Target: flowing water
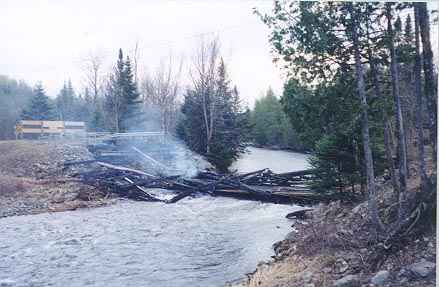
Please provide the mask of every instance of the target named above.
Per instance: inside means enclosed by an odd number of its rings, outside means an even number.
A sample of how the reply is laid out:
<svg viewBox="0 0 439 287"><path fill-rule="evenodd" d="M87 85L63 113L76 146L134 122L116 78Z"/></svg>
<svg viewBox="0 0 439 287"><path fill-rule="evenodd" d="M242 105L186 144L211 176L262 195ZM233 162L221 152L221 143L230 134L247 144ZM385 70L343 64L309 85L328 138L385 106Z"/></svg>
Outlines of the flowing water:
<svg viewBox="0 0 439 287"><path fill-rule="evenodd" d="M283 238L290 230L290 223L284 216L298 207L270 204L226 198L214 198L203 196L197 198L189 198L173 204L124 201L116 205L88 210L14 217L0 219L0 286L146 286L221 286L226 282L240 277L253 270L259 261L268 259L273 252L271 247L274 242ZM250 152L242 157L233 167L244 172L269 167L278 172L296 170L306 168L306 156L287 152L250 148Z"/></svg>

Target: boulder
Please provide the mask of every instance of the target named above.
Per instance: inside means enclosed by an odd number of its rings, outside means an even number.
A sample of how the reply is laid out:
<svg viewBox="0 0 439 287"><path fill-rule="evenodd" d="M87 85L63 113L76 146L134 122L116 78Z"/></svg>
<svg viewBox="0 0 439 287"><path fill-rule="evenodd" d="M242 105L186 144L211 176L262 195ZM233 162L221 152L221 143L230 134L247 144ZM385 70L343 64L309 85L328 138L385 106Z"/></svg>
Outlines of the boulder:
<svg viewBox="0 0 439 287"><path fill-rule="evenodd" d="M334 282L334 287L356 287L360 286L360 281L358 276L356 275L347 275L338 280Z"/></svg>
<svg viewBox="0 0 439 287"><path fill-rule="evenodd" d="M313 273L311 271L308 271L304 272L304 273L302 277L304 282L307 283L311 283L313 277Z"/></svg>
<svg viewBox="0 0 439 287"><path fill-rule="evenodd" d="M389 271L385 270L383 270L378 272L371 278L370 282L375 285L378 286L382 286L386 283L388 279L390 274Z"/></svg>
<svg viewBox="0 0 439 287"><path fill-rule="evenodd" d="M435 263L427 261L422 261L412 264L406 268L414 278L425 278L433 274L435 270Z"/></svg>

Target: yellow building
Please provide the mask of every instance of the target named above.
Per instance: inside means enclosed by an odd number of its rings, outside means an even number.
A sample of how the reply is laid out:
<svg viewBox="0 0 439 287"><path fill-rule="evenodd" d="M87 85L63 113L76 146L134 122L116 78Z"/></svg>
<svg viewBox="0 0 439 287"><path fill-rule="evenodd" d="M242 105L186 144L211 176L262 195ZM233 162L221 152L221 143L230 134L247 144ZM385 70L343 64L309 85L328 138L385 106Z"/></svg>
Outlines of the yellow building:
<svg viewBox="0 0 439 287"><path fill-rule="evenodd" d="M76 136L85 135L86 130L84 122L58 121L44 121L22 120L16 124L15 129L16 138L38 138L42 136L52 135L65 136Z"/></svg>

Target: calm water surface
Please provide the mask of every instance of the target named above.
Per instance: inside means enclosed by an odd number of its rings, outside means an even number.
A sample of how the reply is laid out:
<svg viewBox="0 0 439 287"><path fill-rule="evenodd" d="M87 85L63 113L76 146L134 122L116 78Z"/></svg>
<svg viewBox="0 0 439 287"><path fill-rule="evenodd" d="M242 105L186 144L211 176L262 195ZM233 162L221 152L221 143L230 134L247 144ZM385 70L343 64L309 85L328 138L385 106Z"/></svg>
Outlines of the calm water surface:
<svg viewBox="0 0 439 287"><path fill-rule="evenodd" d="M253 270L259 261L268 259L273 254L271 247L274 242L283 238L290 230L290 224L284 216L298 207L283 205L265 204L228 198L203 197L186 199L175 204L151 203L125 201L113 206L88 210L14 217L0 219L0 286L158 286L221 286L227 281L238 278ZM252 148L234 167L244 172L269 167L278 172L302 169L306 167L305 155Z"/></svg>

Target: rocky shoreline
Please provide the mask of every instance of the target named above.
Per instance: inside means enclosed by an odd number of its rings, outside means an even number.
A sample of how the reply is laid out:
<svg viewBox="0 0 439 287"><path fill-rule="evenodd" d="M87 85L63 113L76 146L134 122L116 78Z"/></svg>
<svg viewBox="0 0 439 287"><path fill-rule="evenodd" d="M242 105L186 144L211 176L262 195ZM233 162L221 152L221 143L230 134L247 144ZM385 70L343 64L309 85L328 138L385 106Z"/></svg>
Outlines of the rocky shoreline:
<svg viewBox="0 0 439 287"><path fill-rule="evenodd" d="M34 214L45 212L53 212L96 207L111 204L117 200L107 196L89 186L83 185L69 178L69 174L76 172L77 170L62 171L64 161L90 159L91 155L81 142L47 141L22 141L4 141L0 142L0 178L0 218L11 216Z"/></svg>
<svg viewBox="0 0 439 287"><path fill-rule="evenodd" d="M355 204L344 204L340 202L334 202L329 204L320 204L312 211L307 213L306 219L297 219L292 222L292 230L285 239L273 245L275 254L270 262L261 262L253 273L247 275L245 279L229 283L225 286L232 287L278 287L282 286L297 287L301 286L310 287L324 286L347 287L365 286L369 287L378 286L413 286L417 287L426 286L436 286L436 229L432 228L420 236L414 236L404 243L397 252L384 253L374 244L367 219L367 202L362 202ZM380 185L381 195L380 204L385 205L390 196L388 183L383 181ZM412 185L412 191L416 193L417 183Z"/></svg>

